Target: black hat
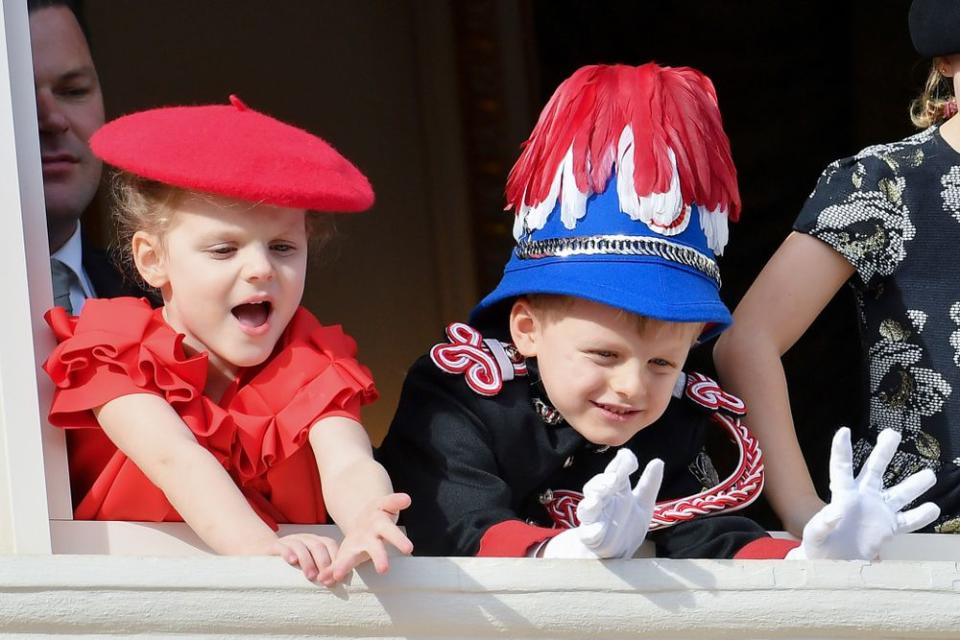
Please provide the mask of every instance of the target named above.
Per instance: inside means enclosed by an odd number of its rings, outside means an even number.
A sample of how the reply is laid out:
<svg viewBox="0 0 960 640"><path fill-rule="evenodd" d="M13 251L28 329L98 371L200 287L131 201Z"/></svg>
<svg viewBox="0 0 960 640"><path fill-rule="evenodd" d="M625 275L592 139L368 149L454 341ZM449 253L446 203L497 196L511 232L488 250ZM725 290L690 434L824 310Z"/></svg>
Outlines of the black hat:
<svg viewBox="0 0 960 640"><path fill-rule="evenodd" d="M960 0L913 0L909 12L909 29L914 48L923 56L928 58L956 53L960 53Z"/></svg>

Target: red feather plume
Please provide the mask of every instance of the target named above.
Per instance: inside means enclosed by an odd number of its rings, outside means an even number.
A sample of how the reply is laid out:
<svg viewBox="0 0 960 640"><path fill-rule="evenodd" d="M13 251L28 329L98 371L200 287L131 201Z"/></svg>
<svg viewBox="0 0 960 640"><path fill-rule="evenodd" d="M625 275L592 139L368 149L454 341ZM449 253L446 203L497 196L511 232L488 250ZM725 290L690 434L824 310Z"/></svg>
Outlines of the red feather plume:
<svg viewBox="0 0 960 640"><path fill-rule="evenodd" d="M525 207L536 207L548 198L566 154L570 151L577 190L587 195L604 191L617 163L618 143L627 125L633 134L633 179L637 197L669 192L675 166L667 150L672 150L684 205L699 204L708 212L726 211L732 221L738 220L741 206L729 141L723 129L713 83L699 71L686 67L671 68L649 63L641 66L602 65L582 67L561 84L548 102L508 178L506 190L507 207L519 212Z"/></svg>

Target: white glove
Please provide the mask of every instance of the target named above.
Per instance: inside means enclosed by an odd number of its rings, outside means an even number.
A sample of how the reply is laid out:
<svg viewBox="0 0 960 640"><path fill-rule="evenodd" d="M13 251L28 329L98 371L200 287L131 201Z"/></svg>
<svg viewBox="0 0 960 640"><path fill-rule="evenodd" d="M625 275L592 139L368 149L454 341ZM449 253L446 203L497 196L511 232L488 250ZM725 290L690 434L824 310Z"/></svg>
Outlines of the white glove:
<svg viewBox="0 0 960 640"><path fill-rule="evenodd" d="M633 489L628 478L639 467L636 457L629 449L621 449L603 472L590 479L583 488L584 496L576 508L580 526L568 530L551 539L543 551L544 558L631 558L645 538L663 477L663 462L658 459L650 460Z"/></svg>
<svg viewBox="0 0 960 640"><path fill-rule="evenodd" d="M858 477L854 479L852 471L852 452L849 429L842 427L833 438L830 465L831 502L815 515L805 526L801 546L788 553L787 559L809 559L872 560L876 558L882 545L895 535L914 531L932 522L939 516L940 510L933 502L927 502L908 511L900 512L903 507L917 498L936 483L935 473L928 468L913 474L895 486L883 490L883 474L895 454L901 439L900 434L890 428L879 433L876 446L869 456Z"/></svg>

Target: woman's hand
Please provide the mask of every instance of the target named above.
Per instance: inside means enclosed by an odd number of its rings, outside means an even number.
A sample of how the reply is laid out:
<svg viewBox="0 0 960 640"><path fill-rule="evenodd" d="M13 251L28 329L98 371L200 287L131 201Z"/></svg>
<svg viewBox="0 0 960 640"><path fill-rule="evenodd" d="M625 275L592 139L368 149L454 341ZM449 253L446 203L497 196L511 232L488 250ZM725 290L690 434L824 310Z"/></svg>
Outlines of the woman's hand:
<svg viewBox="0 0 960 640"><path fill-rule="evenodd" d="M386 542L405 555L412 553L413 544L396 524L399 512L408 507L411 502L409 495L402 493L394 493L373 500L364 508L341 543L333 563L331 574L333 582L339 582L349 574L353 569L367 560L372 560L376 572L383 575L389 568L389 563Z"/></svg>
<svg viewBox="0 0 960 640"><path fill-rule="evenodd" d="M806 524L801 546L789 553L787 557L804 559L872 560L877 557L881 546L893 536L919 529L934 521L939 515L940 509L933 502L926 502L907 511L902 510L936 483L935 474L929 468L915 473L888 489L883 489L883 475L897 450L901 439L900 434L889 428L879 434L876 444L856 479L853 475L852 454L849 429L843 428L838 431L833 440L830 463L831 502Z"/></svg>

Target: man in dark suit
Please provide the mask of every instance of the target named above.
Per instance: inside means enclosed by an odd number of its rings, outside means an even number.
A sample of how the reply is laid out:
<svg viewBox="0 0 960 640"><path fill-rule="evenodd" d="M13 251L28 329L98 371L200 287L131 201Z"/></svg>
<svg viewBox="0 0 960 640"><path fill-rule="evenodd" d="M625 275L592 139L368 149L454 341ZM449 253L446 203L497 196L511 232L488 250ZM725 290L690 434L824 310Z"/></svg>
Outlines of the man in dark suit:
<svg viewBox="0 0 960 640"><path fill-rule="evenodd" d="M29 0L28 4L35 80L46 213L55 303L77 315L87 297L143 296L145 292L119 272L104 252L91 246L81 233L80 218L94 198L100 183L103 164L92 153L88 145L89 136L104 123L104 107L99 81L75 2L68 0Z"/></svg>

